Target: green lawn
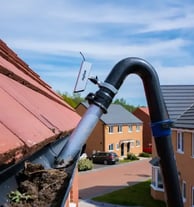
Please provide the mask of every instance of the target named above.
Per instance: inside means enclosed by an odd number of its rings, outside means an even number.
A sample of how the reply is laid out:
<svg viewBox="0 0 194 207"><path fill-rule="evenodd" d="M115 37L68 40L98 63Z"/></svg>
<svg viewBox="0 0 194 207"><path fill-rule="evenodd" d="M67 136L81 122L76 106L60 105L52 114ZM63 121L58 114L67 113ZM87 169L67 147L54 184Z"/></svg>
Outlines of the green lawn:
<svg viewBox="0 0 194 207"><path fill-rule="evenodd" d="M127 163L132 162L132 160L122 159L124 160L119 160L119 164Z"/></svg>
<svg viewBox="0 0 194 207"><path fill-rule="evenodd" d="M150 180L148 181L142 182L132 186L124 188L120 190L112 192L113 193L105 194L105 195L93 198L94 201L110 203L114 204L125 205L139 206L150 207L166 207L165 203L164 202L155 200L151 197L150 192Z"/></svg>

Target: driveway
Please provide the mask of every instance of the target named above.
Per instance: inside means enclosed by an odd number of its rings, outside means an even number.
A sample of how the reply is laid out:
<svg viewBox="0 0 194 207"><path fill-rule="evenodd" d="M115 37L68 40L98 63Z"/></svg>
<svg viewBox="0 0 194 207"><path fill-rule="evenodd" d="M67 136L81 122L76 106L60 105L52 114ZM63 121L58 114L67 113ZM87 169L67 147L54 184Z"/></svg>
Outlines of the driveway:
<svg viewBox="0 0 194 207"><path fill-rule="evenodd" d="M142 159L138 161L129 162L129 163L115 165L111 165L101 168L96 169L89 171L83 172L79 172L78 178L79 194L80 199L85 200L90 199L93 197L100 195L120 189L124 187L132 185L137 183L141 181L145 181L151 177L151 167L150 162L149 164L150 159Z"/></svg>

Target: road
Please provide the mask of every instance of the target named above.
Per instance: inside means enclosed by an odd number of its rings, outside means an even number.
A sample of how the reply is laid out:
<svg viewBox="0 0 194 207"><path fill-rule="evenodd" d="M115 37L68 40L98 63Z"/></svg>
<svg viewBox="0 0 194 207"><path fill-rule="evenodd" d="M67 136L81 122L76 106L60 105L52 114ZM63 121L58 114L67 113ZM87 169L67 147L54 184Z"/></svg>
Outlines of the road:
<svg viewBox="0 0 194 207"><path fill-rule="evenodd" d="M80 199L86 200L96 196L100 195L117 190L127 186L129 186L148 179L151 177L151 164L149 163L150 159L142 159L142 160L130 162L130 163L111 165L101 168L96 169L89 171L83 172L79 172L78 178L79 194Z"/></svg>

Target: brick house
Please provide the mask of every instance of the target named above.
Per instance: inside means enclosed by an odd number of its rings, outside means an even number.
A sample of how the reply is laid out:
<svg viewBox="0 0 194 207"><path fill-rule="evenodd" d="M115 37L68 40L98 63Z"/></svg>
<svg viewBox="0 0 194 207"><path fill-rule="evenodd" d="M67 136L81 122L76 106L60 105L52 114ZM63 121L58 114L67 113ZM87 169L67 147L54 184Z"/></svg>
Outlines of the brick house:
<svg viewBox="0 0 194 207"><path fill-rule="evenodd" d="M121 157L127 156L128 153L132 153L137 155L142 152L142 121L140 120L120 105L115 104L111 104L108 110L108 114L103 114L94 130L88 139L86 145L85 151L88 156L97 151L113 151L117 153ZM82 116L86 110L88 105L85 101L77 106L76 111Z"/></svg>
<svg viewBox="0 0 194 207"><path fill-rule="evenodd" d="M162 91L169 114L170 118L174 123L172 130L172 142L177 165L180 182L181 190L184 203L184 207L189 207L194 206L194 85L168 85L166 86L161 86ZM164 191L162 179L157 159L157 155L158 154L154 153L154 158L152 161L152 178L151 193L154 198L164 200Z"/></svg>
<svg viewBox="0 0 194 207"><path fill-rule="evenodd" d="M133 113L134 115L140 119L143 123L143 151L145 152L152 153L152 134L150 124L151 123L150 120L149 110L148 107L138 107Z"/></svg>
<svg viewBox="0 0 194 207"><path fill-rule="evenodd" d="M48 84L41 80L39 76L23 61L0 39L0 95L1 99L0 104L0 129L1 133L0 138L0 174L7 169L22 160L32 155L49 144L68 136L80 120L80 116L76 113L74 109L64 102L62 98L54 92ZM78 186L77 175L75 172L75 177L70 194L65 205L67 207L72 205L74 206L78 206ZM0 179L0 183L5 180Z"/></svg>

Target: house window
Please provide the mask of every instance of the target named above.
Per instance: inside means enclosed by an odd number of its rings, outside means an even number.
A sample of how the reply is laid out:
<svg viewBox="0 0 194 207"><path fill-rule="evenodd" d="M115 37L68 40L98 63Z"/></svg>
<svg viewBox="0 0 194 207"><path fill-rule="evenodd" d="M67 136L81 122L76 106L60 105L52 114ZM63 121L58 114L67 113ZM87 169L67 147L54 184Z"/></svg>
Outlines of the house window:
<svg viewBox="0 0 194 207"><path fill-rule="evenodd" d="M192 207L194 207L194 187L192 187Z"/></svg>
<svg viewBox="0 0 194 207"><path fill-rule="evenodd" d="M182 153L184 152L184 139L183 132L182 131L178 131L177 134L177 152Z"/></svg>
<svg viewBox="0 0 194 207"><path fill-rule="evenodd" d="M136 131L139 132L140 130L140 125L138 123L136 126Z"/></svg>
<svg viewBox="0 0 194 207"><path fill-rule="evenodd" d="M107 132L112 133L113 133L113 126L109 126L108 130L109 128L109 131Z"/></svg>
<svg viewBox="0 0 194 207"><path fill-rule="evenodd" d="M109 144L109 151L114 150L114 144Z"/></svg>
<svg viewBox="0 0 194 207"><path fill-rule="evenodd" d="M141 143L140 144L140 140L136 140L136 147L140 147Z"/></svg>
<svg viewBox="0 0 194 207"><path fill-rule="evenodd" d="M164 191L163 183L161 174L160 167L156 166L152 166L152 183L151 185L154 190L163 191Z"/></svg>
<svg viewBox="0 0 194 207"><path fill-rule="evenodd" d="M116 145L116 150L119 150L120 148L120 146L118 142Z"/></svg>
<svg viewBox="0 0 194 207"><path fill-rule="evenodd" d="M129 125L128 126L128 132L132 132L132 124L131 124Z"/></svg>
<svg viewBox="0 0 194 207"><path fill-rule="evenodd" d="M118 125L118 132L121 133L122 131L122 125Z"/></svg>
<svg viewBox="0 0 194 207"><path fill-rule="evenodd" d="M130 142L130 147L134 147L135 145L134 144L134 140L133 140L131 141Z"/></svg>
<svg viewBox="0 0 194 207"><path fill-rule="evenodd" d="M186 182L184 180L182 183L182 196L184 203L186 200Z"/></svg>
<svg viewBox="0 0 194 207"><path fill-rule="evenodd" d="M194 159L194 133L192 133L192 156Z"/></svg>

